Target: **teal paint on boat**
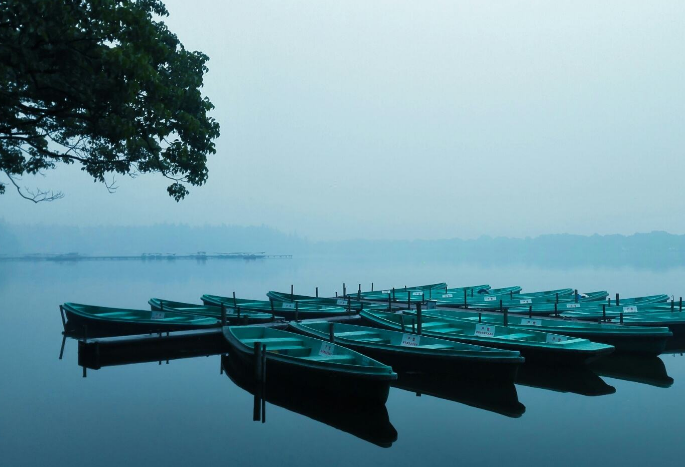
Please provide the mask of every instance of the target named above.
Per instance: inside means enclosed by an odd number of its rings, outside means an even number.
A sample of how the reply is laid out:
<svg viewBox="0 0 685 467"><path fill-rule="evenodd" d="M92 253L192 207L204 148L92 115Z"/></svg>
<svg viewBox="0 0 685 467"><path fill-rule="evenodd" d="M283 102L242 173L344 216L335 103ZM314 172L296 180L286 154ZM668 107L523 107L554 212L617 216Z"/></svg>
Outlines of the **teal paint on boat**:
<svg viewBox="0 0 685 467"><path fill-rule="evenodd" d="M593 342L583 339L568 337L553 333L546 333L462 320L445 319L426 316L422 319L422 333L429 336L509 350L518 350L529 361L538 361L559 364L582 364L614 352L614 346ZM404 315L373 311L362 311L359 316L376 326L401 331L403 322L405 331L415 317L408 315Z"/></svg>
<svg viewBox="0 0 685 467"><path fill-rule="evenodd" d="M191 315L209 317L220 320L222 317L222 311L220 307L214 306L194 304L172 301L156 298L151 298L148 302L152 311L171 311ZM269 322L282 318L270 313L259 312L247 310L241 310L240 316L237 312L236 308L226 307L226 317L229 323L234 324L252 324Z"/></svg>
<svg viewBox="0 0 685 467"><path fill-rule="evenodd" d="M216 327L221 323L215 318L202 317L168 311L158 311L115 308L78 304L67 302L62 306L68 320L67 326L79 330L84 325L90 328L105 328L113 334L132 334L156 332L166 332Z"/></svg>
<svg viewBox="0 0 685 467"><path fill-rule="evenodd" d="M508 326L512 328L527 329L539 332L549 332L589 340L614 346L617 352L653 356L661 354L665 349L669 338L673 335L668 327L655 327L623 326L618 324L589 322L569 320L511 315L508 319ZM457 319L501 325L505 324L503 314L481 313L449 309L432 309L423 311L424 316L436 317L446 319ZM406 313L414 313L413 309Z"/></svg>
<svg viewBox="0 0 685 467"><path fill-rule="evenodd" d="M392 368L366 356L337 344L294 333L258 326L228 326L223 328L223 333L231 349L231 353L249 364L253 363L255 343L266 345L266 366L267 378L273 376L298 380L306 380L311 387L317 387L336 396L368 399L383 402L387 399L390 382L397 379L397 375Z"/></svg>
<svg viewBox="0 0 685 467"><path fill-rule="evenodd" d="M382 303L368 302L362 302L355 299L356 295L349 295L346 297L337 297L333 298L325 297L321 297L293 294L283 292L269 291L267 295L269 299L277 302L298 303L303 307L310 306L337 307L342 307L355 312L361 311L363 309L387 309L387 305Z"/></svg>
<svg viewBox="0 0 685 467"><path fill-rule="evenodd" d="M228 309L239 309L243 311L273 313L278 316L281 316L287 319L295 319L296 313L299 319L313 319L342 316L358 313L354 308L338 306L329 306L297 302L265 301L242 299L235 300L231 297L226 297L204 294L201 299L205 305L219 307L223 304Z"/></svg>
<svg viewBox="0 0 685 467"><path fill-rule="evenodd" d="M525 361L517 351L500 350L476 345L468 344L409 333L347 324L322 321L304 321L299 323L290 322L289 327L296 332L325 340L329 340L331 329L334 333L334 342L369 356L402 371L414 371L448 373L458 373L465 376L503 381L514 382L518 366Z"/></svg>

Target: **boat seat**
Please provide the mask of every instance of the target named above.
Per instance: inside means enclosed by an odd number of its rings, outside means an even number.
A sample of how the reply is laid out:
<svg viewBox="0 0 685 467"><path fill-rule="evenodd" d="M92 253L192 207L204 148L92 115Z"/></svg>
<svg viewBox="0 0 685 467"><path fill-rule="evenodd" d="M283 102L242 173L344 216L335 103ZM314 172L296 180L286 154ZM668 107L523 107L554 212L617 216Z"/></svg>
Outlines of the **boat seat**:
<svg viewBox="0 0 685 467"><path fill-rule="evenodd" d="M515 334L503 335L498 335L494 336L495 338L502 339L506 339L515 340L524 339L532 337L532 335L531 334L521 333L513 333Z"/></svg>
<svg viewBox="0 0 685 467"><path fill-rule="evenodd" d="M354 362L355 358L350 355L316 355L312 356L302 357L302 358L307 360L322 361L329 361L333 360L340 363L347 362Z"/></svg>
<svg viewBox="0 0 685 467"><path fill-rule="evenodd" d="M359 339L350 339L357 342L378 343L390 343L390 339L376 338L361 338Z"/></svg>
<svg viewBox="0 0 685 467"><path fill-rule="evenodd" d="M430 344L428 345L422 345L416 346L417 348L426 349L451 349L454 347L453 346L442 344Z"/></svg>
<svg viewBox="0 0 685 467"><path fill-rule="evenodd" d="M263 344L267 344L267 348L269 348L271 344L280 344L293 345L302 347L304 344L303 340L296 338L258 338L254 339L243 339L242 342L246 344L255 344L256 342L260 342Z"/></svg>
<svg viewBox="0 0 685 467"><path fill-rule="evenodd" d="M351 332L347 332L335 333L336 338L337 337L346 337L361 336L365 336L367 335L372 336L376 336L380 334L378 332L368 331L349 331Z"/></svg>

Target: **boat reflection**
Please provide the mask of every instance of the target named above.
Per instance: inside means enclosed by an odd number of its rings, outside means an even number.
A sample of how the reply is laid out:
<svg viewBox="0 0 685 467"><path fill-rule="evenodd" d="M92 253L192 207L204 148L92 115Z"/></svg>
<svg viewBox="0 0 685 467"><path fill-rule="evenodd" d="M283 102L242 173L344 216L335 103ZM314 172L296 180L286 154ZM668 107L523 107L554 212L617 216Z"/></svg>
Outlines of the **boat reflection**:
<svg viewBox="0 0 685 467"><path fill-rule="evenodd" d="M592 371L585 367L556 367L537 365L526 363L520 367L516 380L516 384L559 392L572 393L587 396L599 396L612 394L616 392L615 388L608 384ZM606 358L600 360L606 360Z"/></svg>
<svg viewBox="0 0 685 467"><path fill-rule="evenodd" d="M592 363L589 367L592 371L602 376L659 387L666 388L672 386L674 380L668 375L663 361L658 357L642 357L619 355L612 355L608 357Z"/></svg>
<svg viewBox="0 0 685 467"><path fill-rule="evenodd" d="M519 401L515 385L511 383L503 383L495 384L491 382L465 381L457 375L434 374L411 372L398 373L398 380L391 383L392 387L422 395L426 395L452 401L514 418L521 417L525 411L525 406Z"/></svg>
<svg viewBox="0 0 685 467"><path fill-rule="evenodd" d="M254 395L253 419L266 422L265 401L320 422L374 444L385 448L389 447L397 440L398 434L391 422L385 404L361 403L357 401L341 399L332 400L308 389L306 384L295 385L290 381L284 385L276 378L267 376L267 383L258 383L249 368L229 356L222 356L222 365L228 377L240 388Z"/></svg>

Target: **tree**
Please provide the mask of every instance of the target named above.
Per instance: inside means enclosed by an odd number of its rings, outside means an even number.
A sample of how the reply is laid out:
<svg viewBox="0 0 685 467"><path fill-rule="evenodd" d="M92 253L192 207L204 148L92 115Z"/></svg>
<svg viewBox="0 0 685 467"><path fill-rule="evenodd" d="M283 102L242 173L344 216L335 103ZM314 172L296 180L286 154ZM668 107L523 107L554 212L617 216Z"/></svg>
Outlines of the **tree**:
<svg viewBox="0 0 685 467"><path fill-rule="evenodd" d="M22 190L17 180L24 174L36 174L55 167L57 163L77 163L96 180L114 189L106 180L115 174L159 173L173 181L166 191L178 202L188 194L187 184L199 186L207 180L206 156L215 153L214 141L219 135L219 124L207 114L214 106L200 92L208 58L203 53L187 51L176 37L159 18L169 15L165 7L159 0L0 0L0 168L22 196L37 202L62 197L61 193ZM6 183L0 181L0 194L5 193Z"/></svg>

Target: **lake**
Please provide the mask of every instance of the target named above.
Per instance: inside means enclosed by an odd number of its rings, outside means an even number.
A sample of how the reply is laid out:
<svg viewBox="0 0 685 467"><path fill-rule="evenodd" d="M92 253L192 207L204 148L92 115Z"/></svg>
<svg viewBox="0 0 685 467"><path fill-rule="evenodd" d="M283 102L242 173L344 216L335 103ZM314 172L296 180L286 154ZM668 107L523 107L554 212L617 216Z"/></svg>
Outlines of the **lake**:
<svg viewBox="0 0 685 467"><path fill-rule="evenodd" d="M221 355L110 367L84 372L78 365L77 341L67 339L61 361L62 324L57 306L65 301L146 309L149 297L198 303L203 293L263 299L268 290L289 291L292 283L295 293L333 295L346 283L348 290L393 287L446 281L451 286L488 283L495 287L520 284L526 292L573 286L581 291L606 290L624 297L661 293L683 295L684 268L581 267L563 268L532 264L476 264L395 258L374 261L342 255L247 261L235 260L32 262L0 261L0 296L2 300L0 347L0 466L52 466L225 465L270 466L337 465L412 466L432 464L491 465L644 465L682 461L685 451L682 435L685 424L685 358L673 350L654 359L612 359L584 370L526 369L512 388L474 387L456 378L401 376L384 407L368 409L340 406L286 392L264 403L264 421L254 421L255 397L221 370Z"/></svg>

